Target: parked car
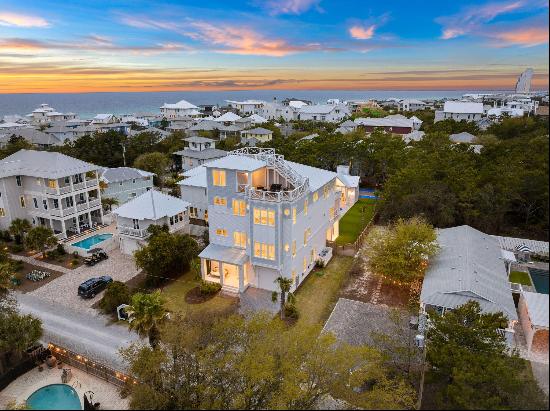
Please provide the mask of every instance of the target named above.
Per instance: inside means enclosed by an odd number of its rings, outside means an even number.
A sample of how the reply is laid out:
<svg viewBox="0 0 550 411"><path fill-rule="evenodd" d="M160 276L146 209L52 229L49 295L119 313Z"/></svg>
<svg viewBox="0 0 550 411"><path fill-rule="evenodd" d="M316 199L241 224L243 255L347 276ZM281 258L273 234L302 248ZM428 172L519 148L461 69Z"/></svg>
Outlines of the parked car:
<svg viewBox="0 0 550 411"><path fill-rule="evenodd" d="M100 276L102 277L97 277L89 279L81 284L78 288L78 295L84 298L93 298L100 292L106 288L109 283L113 282L113 279L109 276Z"/></svg>
<svg viewBox="0 0 550 411"><path fill-rule="evenodd" d="M108 256L106 252L101 249L94 249L91 255L89 256L84 258L84 263L89 266L92 266L104 260L108 259Z"/></svg>

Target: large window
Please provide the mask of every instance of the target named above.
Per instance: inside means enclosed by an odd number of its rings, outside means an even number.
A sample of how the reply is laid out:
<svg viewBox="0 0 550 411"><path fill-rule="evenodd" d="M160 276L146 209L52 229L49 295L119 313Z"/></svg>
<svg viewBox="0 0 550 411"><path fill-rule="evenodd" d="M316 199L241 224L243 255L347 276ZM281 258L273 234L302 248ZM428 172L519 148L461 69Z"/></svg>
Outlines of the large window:
<svg viewBox="0 0 550 411"><path fill-rule="evenodd" d="M295 257L296 255L296 248L297 250L296 244L296 240L293 240L292 243L292 256Z"/></svg>
<svg viewBox="0 0 550 411"><path fill-rule="evenodd" d="M48 187L53 189L57 188L57 180L51 180L51 178L48 182Z"/></svg>
<svg viewBox="0 0 550 411"><path fill-rule="evenodd" d="M216 186L226 186L226 174L225 170L213 170L213 185Z"/></svg>
<svg viewBox="0 0 550 411"><path fill-rule="evenodd" d="M214 203L215 205L219 205L226 206L227 204L227 199L225 197L221 197L215 196L214 199Z"/></svg>
<svg viewBox="0 0 550 411"><path fill-rule="evenodd" d="M304 245L306 245L309 238L311 234L311 228L308 228L304 230Z"/></svg>
<svg viewBox="0 0 550 411"><path fill-rule="evenodd" d="M245 232L240 232L236 231L233 233L234 245L234 246L242 248L246 248L246 246L247 236Z"/></svg>
<svg viewBox="0 0 550 411"><path fill-rule="evenodd" d="M306 198L304 202L304 214L307 215L308 213L308 208L309 202L307 198Z"/></svg>
<svg viewBox="0 0 550 411"><path fill-rule="evenodd" d="M5 212L4 208L0 208L0 217L5 217Z"/></svg>
<svg viewBox="0 0 550 411"><path fill-rule="evenodd" d="M316 202L317 201L319 197L319 193L317 191L313 193L313 202Z"/></svg>
<svg viewBox="0 0 550 411"><path fill-rule="evenodd" d="M237 216L245 216L246 214L246 202L243 200L239 200L233 199L233 214Z"/></svg>
<svg viewBox="0 0 550 411"><path fill-rule="evenodd" d="M292 220L293 224L296 224L296 207L293 207L292 210Z"/></svg>
<svg viewBox="0 0 550 411"><path fill-rule="evenodd" d="M254 224L261 225L275 226L275 211L273 210L254 208Z"/></svg>
<svg viewBox="0 0 550 411"><path fill-rule="evenodd" d="M275 248L273 244L268 244L255 241L254 244L254 256L260 258L272 260L275 260Z"/></svg>

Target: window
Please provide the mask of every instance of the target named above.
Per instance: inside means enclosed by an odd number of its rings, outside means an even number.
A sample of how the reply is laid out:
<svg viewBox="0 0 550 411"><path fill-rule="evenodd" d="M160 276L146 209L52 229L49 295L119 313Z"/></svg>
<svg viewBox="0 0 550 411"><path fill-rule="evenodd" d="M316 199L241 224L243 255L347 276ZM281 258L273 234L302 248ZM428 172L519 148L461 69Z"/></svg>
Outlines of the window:
<svg viewBox="0 0 550 411"><path fill-rule="evenodd" d="M295 257L296 255L296 240L293 240L292 243L292 256Z"/></svg>
<svg viewBox="0 0 550 411"><path fill-rule="evenodd" d="M72 197L66 197L65 200L66 207L73 207L74 204L73 199Z"/></svg>
<svg viewBox="0 0 550 411"><path fill-rule="evenodd" d="M169 218L170 225L173 225L174 223L174 218L175 217L171 216Z"/></svg>
<svg viewBox="0 0 550 411"><path fill-rule="evenodd" d="M262 225L275 226L275 211L273 210L254 208L254 224Z"/></svg>
<svg viewBox="0 0 550 411"><path fill-rule="evenodd" d="M254 243L254 256L260 258L272 260L275 260L275 246L272 244L261 243L256 241Z"/></svg>
<svg viewBox="0 0 550 411"><path fill-rule="evenodd" d="M57 188L57 180L49 180L48 183L48 187L53 189Z"/></svg>
<svg viewBox="0 0 550 411"><path fill-rule="evenodd" d="M296 207L293 207L292 210L292 220L293 224L296 224Z"/></svg>
<svg viewBox="0 0 550 411"><path fill-rule="evenodd" d="M287 216L291 215L290 214L290 210L289 209L285 209L284 211L284 215Z"/></svg>
<svg viewBox="0 0 550 411"><path fill-rule="evenodd" d="M133 224L133 228L135 229L139 229L140 228L139 224L139 220L138 219L134 219L132 220Z"/></svg>
<svg viewBox="0 0 550 411"><path fill-rule="evenodd" d="M285 252L288 252L290 248L288 243L286 243L285 242L284 247Z"/></svg>
<svg viewBox="0 0 550 411"><path fill-rule="evenodd" d="M136 179L132 179L132 184L135 184L136 183Z"/></svg>
<svg viewBox="0 0 550 411"><path fill-rule="evenodd" d="M197 217L197 208L195 207L190 207L189 210L190 217L195 218Z"/></svg>
<svg viewBox="0 0 550 411"><path fill-rule="evenodd" d="M0 217L5 217L5 212L4 208L0 208Z"/></svg>
<svg viewBox="0 0 550 411"><path fill-rule="evenodd" d="M303 262L303 271L304 273L307 269L307 259L304 255Z"/></svg>
<svg viewBox="0 0 550 411"><path fill-rule="evenodd" d="M56 209L60 208L59 207L59 203L58 199L53 199L53 207Z"/></svg>
<svg viewBox="0 0 550 411"><path fill-rule="evenodd" d="M25 208L26 207L25 198L24 196L20 196L20 204L22 208Z"/></svg>
<svg viewBox="0 0 550 411"><path fill-rule="evenodd" d="M308 213L308 208L309 202L307 198L306 198L304 202L304 214L307 215Z"/></svg>
<svg viewBox="0 0 550 411"><path fill-rule="evenodd" d="M225 170L213 170L213 185L216 186L225 186L226 184L226 174Z"/></svg>
<svg viewBox="0 0 550 411"><path fill-rule="evenodd" d="M22 185L22 181L21 176L16 176L16 180L17 186L21 187Z"/></svg>
<svg viewBox="0 0 550 411"><path fill-rule="evenodd" d="M225 197L221 197L215 196L214 199L214 204L217 205L225 206L227 205L227 201Z"/></svg>
<svg viewBox="0 0 550 411"><path fill-rule="evenodd" d="M48 203L46 199L43 199L43 207L46 211L48 208Z"/></svg>
<svg viewBox="0 0 550 411"><path fill-rule="evenodd" d="M315 258L316 251L315 248L312 248L310 254L310 263L313 263Z"/></svg>
<svg viewBox="0 0 550 411"><path fill-rule="evenodd" d="M35 208L39 208L38 204L38 200L37 199L33 197L33 203Z"/></svg>
<svg viewBox="0 0 550 411"><path fill-rule="evenodd" d="M329 209L329 213L330 219L333 219L335 214L335 210L334 207L332 207Z"/></svg>
<svg viewBox="0 0 550 411"><path fill-rule="evenodd" d="M318 200L319 196L318 192L316 192L318 191L314 192L313 197L313 202L316 202Z"/></svg>
<svg viewBox="0 0 550 411"><path fill-rule="evenodd" d="M225 229L216 229L216 235L227 237L227 230Z"/></svg>
<svg viewBox="0 0 550 411"><path fill-rule="evenodd" d="M238 200L234 199L233 202L233 214L239 216L245 216L246 214L246 202L243 200Z"/></svg>
<svg viewBox="0 0 550 411"><path fill-rule="evenodd" d="M205 210L204 213L204 219L207 223L208 221L208 210Z"/></svg>
<svg viewBox="0 0 550 411"><path fill-rule="evenodd" d="M308 228L304 230L304 245L308 243L307 242L311 234L311 228Z"/></svg>
<svg viewBox="0 0 550 411"><path fill-rule="evenodd" d="M328 197L329 189L326 185L323 190L323 195L325 199Z"/></svg>
<svg viewBox="0 0 550 411"><path fill-rule="evenodd" d="M246 248L246 240L247 236L245 232L240 232L236 231L233 233L234 245L234 246L242 248Z"/></svg>

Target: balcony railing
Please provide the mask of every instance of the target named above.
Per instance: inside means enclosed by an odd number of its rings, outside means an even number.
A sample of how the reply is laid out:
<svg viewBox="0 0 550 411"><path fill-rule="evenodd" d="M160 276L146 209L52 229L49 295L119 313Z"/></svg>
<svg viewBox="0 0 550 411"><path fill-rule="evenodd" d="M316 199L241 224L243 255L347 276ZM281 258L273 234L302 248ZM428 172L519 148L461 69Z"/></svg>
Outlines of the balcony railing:
<svg viewBox="0 0 550 411"><path fill-rule="evenodd" d="M65 194L71 192L71 187L69 184L68 186L60 187L59 190L59 194Z"/></svg>
<svg viewBox="0 0 550 411"><path fill-rule="evenodd" d="M85 182L81 182L83 183L73 184L73 188L75 191L84 189L85 187L86 189L86 184Z"/></svg>
<svg viewBox="0 0 550 411"><path fill-rule="evenodd" d="M145 229L137 229L132 227L120 225L119 227L118 225L118 230L120 234L131 236L139 238L145 238L149 237L150 233Z"/></svg>
<svg viewBox="0 0 550 411"><path fill-rule="evenodd" d="M89 206L90 208L95 207L101 205L101 201L98 199L91 200L90 198L89 202Z"/></svg>
<svg viewBox="0 0 550 411"><path fill-rule="evenodd" d="M91 180L86 180L85 185L86 183L86 187L93 187L98 185L98 180L96 179L89 179Z"/></svg>
<svg viewBox="0 0 550 411"><path fill-rule="evenodd" d="M76 207L77 211L81 211L86 209L88 208L88 204L85 202L83 203L77 204Z"/></svg>

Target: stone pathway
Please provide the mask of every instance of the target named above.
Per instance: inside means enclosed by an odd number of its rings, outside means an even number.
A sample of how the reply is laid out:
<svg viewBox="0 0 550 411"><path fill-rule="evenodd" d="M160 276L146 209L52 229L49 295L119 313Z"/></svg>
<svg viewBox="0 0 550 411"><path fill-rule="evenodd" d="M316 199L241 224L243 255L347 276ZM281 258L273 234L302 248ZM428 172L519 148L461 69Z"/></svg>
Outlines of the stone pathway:
<svg viewBox="0 0 550 411"><path fill-rule="evenodd" d="M270 291L260 289L252 287L249 287L245 292L240 295L239 313L246 316L262 311L266 311L275 314L279 311L279 304L272 302Z"/></svg>

